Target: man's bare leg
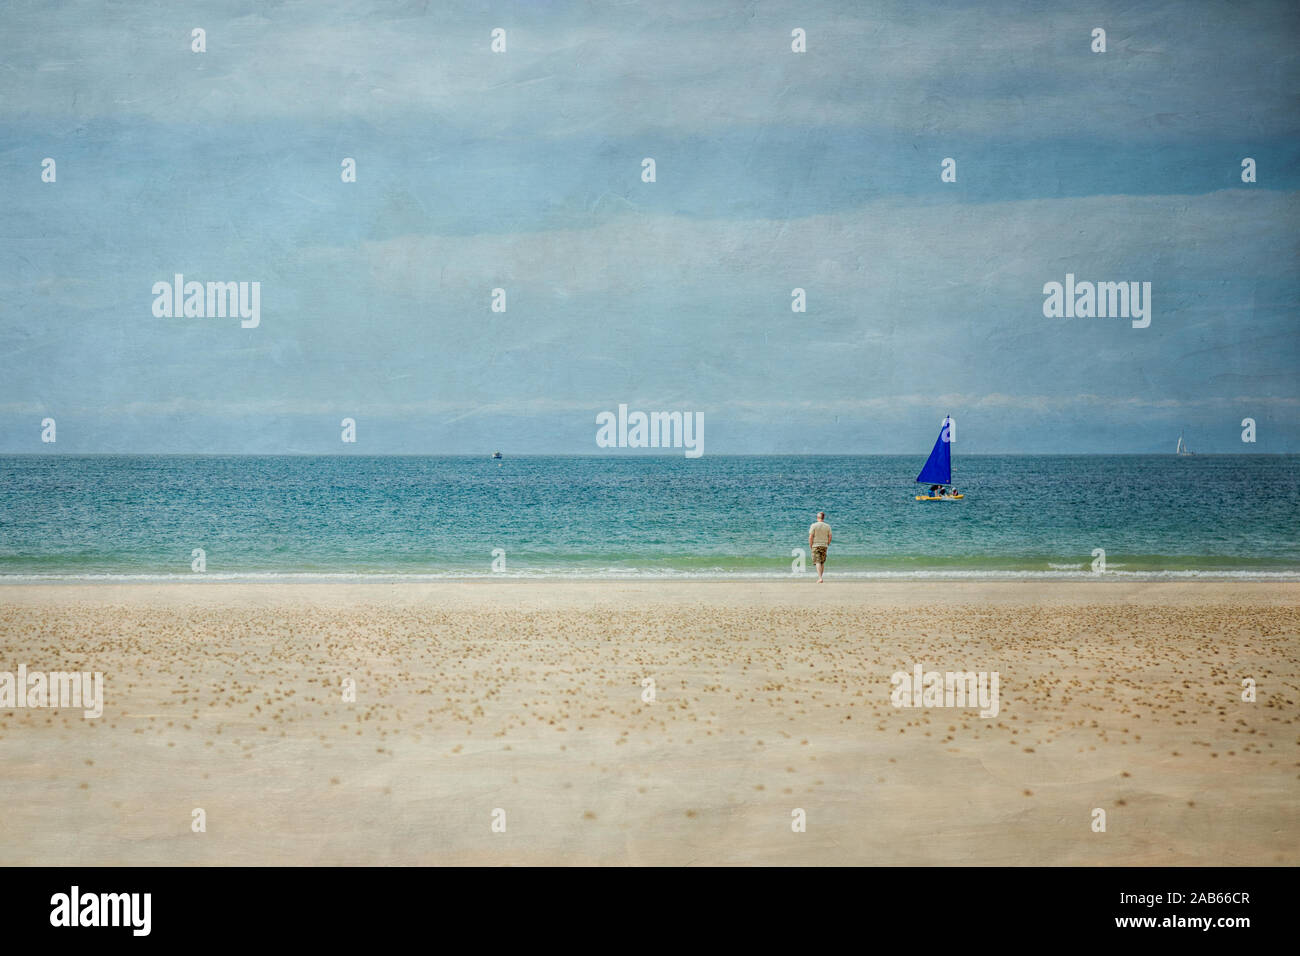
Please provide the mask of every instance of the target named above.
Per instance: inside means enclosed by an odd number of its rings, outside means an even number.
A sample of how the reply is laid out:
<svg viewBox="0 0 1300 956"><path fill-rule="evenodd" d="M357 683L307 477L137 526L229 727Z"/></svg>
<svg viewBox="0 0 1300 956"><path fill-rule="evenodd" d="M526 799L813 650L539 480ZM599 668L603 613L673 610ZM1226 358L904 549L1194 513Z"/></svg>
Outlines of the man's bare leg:
<svg viewBox="0 0 1300 956"><path fill-rule="evenodd" d="M824 563L816 563L816 567L818 576L818 583L824 583L823 579L823 575Z"/></svg>

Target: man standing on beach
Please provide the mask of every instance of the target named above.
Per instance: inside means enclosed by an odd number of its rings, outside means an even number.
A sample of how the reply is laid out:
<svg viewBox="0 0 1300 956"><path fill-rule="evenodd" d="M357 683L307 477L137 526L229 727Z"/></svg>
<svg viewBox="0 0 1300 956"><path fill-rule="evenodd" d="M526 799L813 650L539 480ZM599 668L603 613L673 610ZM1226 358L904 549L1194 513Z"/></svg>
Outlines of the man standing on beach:
<svg viewBox="0 0 1300 956"><path fill-rule="evenodd" d="M819 512L815 523L810 526L808 540L816 567L818 575L818 583L823 583L823 573L827 555L827 551L832 539L831 526L825 522L825 512Z"/></svg>

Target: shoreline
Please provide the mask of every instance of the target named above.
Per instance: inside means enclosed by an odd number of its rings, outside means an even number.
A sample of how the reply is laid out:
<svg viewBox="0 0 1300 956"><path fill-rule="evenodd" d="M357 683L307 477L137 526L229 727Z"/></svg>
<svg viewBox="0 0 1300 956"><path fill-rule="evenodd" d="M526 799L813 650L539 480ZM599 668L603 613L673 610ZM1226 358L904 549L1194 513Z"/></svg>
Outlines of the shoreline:
<svg viewBox="0 0 1300 956"><path fill-rule="evenodd" d="M327 581L216 579L206 576L161 580L0 581L0 591L8 602L22 604L24 591L37 595L77 598L119 591L124 599L167 595L222 595L228 599L255 598L259 604L271 598L286 604L309 599L312 603L343 604L366 598L366 592L387 599L396 593L408 598L433 600L525 594L583 603L593 600L651 596L670 603L682 599L725 603L746 595L754 599L791 598L802 604L813 602L860 602L917 605L977 603L990 600L1018 602L1034 606L1105 596L1107 603L1121 597L1147 604L1171 603L1184 604L1248 601L1254 603L1300 607L1300 581L1151 581L1101 577L1078 580L838 580L828 575L825 584L818 586L814 574L802 579L660 579L507 578L497 577L421 580L349 578Z"/></svg>
<svg viewBox="0 0 1300 956"><path fill-rule="evenodd" d="M0 573L0 592L27 587L75 586L293 586L317 584L402 585L421 586L447 584L578 584L598 587L623 584L672 585L714 584L799 586L816 582L815 571L801 575L749 573L642 572L590 574L559 572L555 573L345 572L63 573ZM848 572L827 570L827 582L845 586L876 585L1075 585L1161 585L1172 584L1277 585L1300 584L1300 571L1109 571L1102 573L1075 571L952 571Z"/></svg>

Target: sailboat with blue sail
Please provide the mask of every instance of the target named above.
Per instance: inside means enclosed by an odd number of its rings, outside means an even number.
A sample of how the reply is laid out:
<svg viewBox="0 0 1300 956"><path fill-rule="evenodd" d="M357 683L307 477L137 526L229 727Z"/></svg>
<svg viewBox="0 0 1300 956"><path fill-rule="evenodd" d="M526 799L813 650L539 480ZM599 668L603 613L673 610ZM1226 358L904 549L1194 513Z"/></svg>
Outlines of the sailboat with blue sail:
<svg viewBox="0 0 1300 956"><path fill-rule="evenodd" d="M955 437L953 421L950 416L945 416L941 430L929 457L915 481L931 486L928 493L914 496L916 501L960 500L964 498L963 494L950 487L952 482L951 459L951 447Z"/></svg>

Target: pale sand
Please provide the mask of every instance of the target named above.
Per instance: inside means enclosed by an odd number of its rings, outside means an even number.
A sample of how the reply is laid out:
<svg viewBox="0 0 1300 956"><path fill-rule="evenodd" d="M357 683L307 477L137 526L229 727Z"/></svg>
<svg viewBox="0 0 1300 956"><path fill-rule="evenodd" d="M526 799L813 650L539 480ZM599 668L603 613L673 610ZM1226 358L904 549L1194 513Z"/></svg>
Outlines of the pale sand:
<svg viewBox="0 0 1300 956"><path fill-rule="evenodd" d="M7 864L1180 864L1297 864L1300 860L1300 584L895 584L835 582L761 583L486 582L425 584L290 584L48 585L0 587L0 670L103 670L108 705L98 721L69 710L0 709L0 860ZM894 709L889 676L918 662L933 670L999 670L1002 713L986 721L972 709ZM343 703L339 682L355 677L359 703ZM1241 701L1241 679L1258 681L1258 702ZM1107 811L1107 833L1092 833L1093 808ZM641 701L643 677L656 680L657 702ZM191 832L193 808L206 810L207 832ZM491 832L493 809L506 810L506 833ZM793 809L806 811L807 832L791 832Z"/></svg>

